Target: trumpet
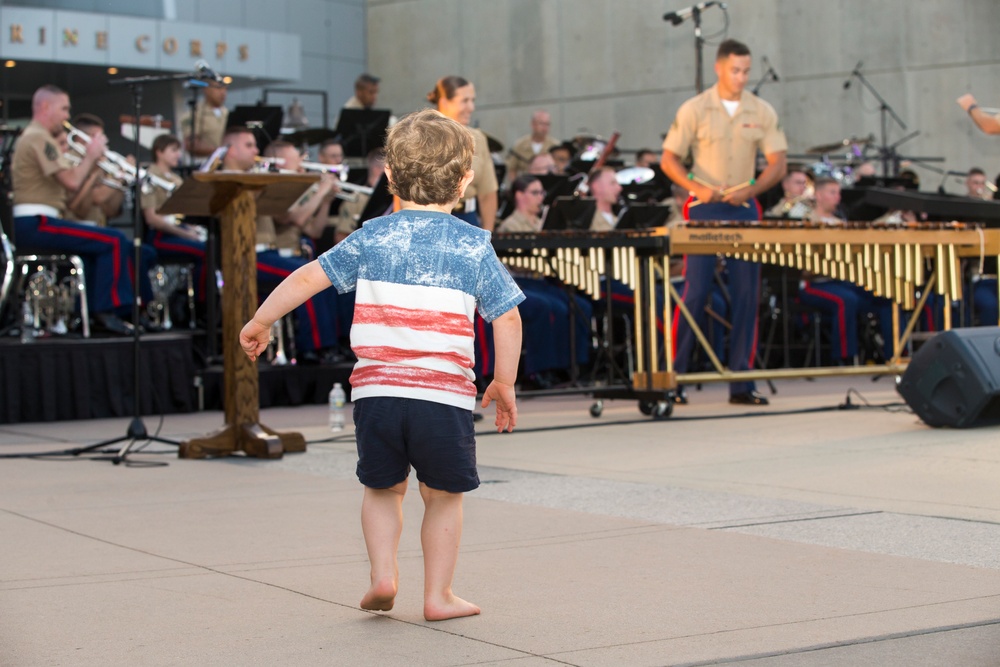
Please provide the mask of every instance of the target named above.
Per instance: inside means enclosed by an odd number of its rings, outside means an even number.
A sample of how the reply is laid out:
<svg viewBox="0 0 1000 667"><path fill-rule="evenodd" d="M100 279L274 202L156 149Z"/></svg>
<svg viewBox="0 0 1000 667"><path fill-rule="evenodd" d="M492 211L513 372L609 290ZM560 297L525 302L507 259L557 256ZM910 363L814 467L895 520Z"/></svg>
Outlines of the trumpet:
<svg viewBox="0 0 1000 667"><path fill-rule="evenodd" d="M344 164L336 165L305 161L301 161L300 166L307 171L322 172L327 172L339 174L341 180L345 180L349 172L349 166Z"/></svg>
<svg viewBox="0 0 1000 667"><path fill-rule="evenodd" d="M116 179L119 173L116 166L112 162L103 159L98 161L98 166L110 176L101 179L102 184L122 192L126 192L129 188L120 181ZM78 166L83 160L83 157L76 153L67 152L63 154L63 158L74 166Z"/></svg>
<svg viewBox="0 0 1000 667"><path fill-rule="evenodd" d="M102 159L98 160L97 165L113 179L124 183L129 187L133 186L137 177L143 182L148 182L169 192L173 191L174 185L170 182L148 173L145 169L139 168L129 162L127 158L116 152L105 149ZM86 154L86 145L91 143L91 137L68 122L64 122L64 126L67 132L67 138L70 148L82 157ZM123 189L120 185L115 189Z"/></svg>

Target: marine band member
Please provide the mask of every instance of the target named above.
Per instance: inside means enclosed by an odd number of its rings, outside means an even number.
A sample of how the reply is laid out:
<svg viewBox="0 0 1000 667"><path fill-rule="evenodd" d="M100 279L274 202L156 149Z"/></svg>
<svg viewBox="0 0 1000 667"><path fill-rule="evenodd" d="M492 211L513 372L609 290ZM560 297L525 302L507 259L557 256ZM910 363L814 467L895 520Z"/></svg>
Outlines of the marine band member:
<svg viewBox="0 0 1000 667"><path fill-rule="evenodd" d="M45 85L35 92L32 101L32 119L17 141L12 162L15 245L82 256L89 265L85 273L89 309L96 325L111 333L129 335L134 330L117 315L130 311L134 300L131 276L131 244L121 231L69 222L67 218L67 198L81 188L106 149L107 139L102 132L97 132L86 147L82 162L73 168L63 157L56 137L70 117L70 101L67 93L52 85Z"/></svg>

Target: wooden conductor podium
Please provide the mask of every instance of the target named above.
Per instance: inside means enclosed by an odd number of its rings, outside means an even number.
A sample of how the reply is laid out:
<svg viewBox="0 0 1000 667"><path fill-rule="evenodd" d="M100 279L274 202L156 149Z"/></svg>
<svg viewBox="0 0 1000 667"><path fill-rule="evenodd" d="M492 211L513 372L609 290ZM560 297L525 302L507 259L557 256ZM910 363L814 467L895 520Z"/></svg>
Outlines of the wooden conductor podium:
<svg viewBox="0 0 1000 667"><path fill-rule="evenodd" d="M223 345L225 426L220 431L180 443L180 458L204 458L210 456L225 456L241 450L248 456L263 458L281 458L284 452L305 452L305 438L298 432L278 433L259 423L259 389L257 368L240 347L238 339L242 327L253 316L258 306L255 241L257 215L281 215L319 178L319 174L284 174L229 172L194 173L160 209L160 213L219 217L224 294L221 300Z"/></svg>

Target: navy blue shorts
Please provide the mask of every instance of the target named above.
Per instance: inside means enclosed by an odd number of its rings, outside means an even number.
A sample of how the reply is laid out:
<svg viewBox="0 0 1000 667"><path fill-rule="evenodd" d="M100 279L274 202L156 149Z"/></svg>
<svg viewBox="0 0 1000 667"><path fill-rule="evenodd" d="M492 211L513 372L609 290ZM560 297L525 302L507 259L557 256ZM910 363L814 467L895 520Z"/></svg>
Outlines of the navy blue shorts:
<svg viewBox="0 0 1000 667"><path fill-rule="evenodd" d="M414 399L390 397L372 397L356 400L353 409L358 455L357 476L364 486L379 489L391 487L407 479L411 466L416 469L418 480L431 488L454 493L461 493L476 489L480 484L476 467L475 435L472 411L438 403Z"/></svg>

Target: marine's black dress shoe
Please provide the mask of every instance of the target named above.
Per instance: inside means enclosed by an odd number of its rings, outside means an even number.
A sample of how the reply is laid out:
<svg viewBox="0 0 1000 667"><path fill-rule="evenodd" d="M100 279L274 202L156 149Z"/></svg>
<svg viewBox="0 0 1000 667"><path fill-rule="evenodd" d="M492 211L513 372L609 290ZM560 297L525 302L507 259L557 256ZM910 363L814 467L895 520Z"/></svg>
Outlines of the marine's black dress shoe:
<svg viewBox="0 0 1000 667"><path fill-rule="evenodd" d="M99 329L112 334L127 336L134 334L134 326L112 313L99 313L94 316L94 323Z"/></svg>
<svg viewBox="0 0 1000 667"><path fill-rule="evenodd" d="M673 402L678 405L688 405L688 398L685 389L679 386L673 396Z"/></svg>
<svg viewBox="0 0 1000 667"><path fill-rule="evenodd" d="M729 401L730 404L744 405L765 406L769 404L768 399L764 396L755 391L747 392L731 395Z"/></svg>

